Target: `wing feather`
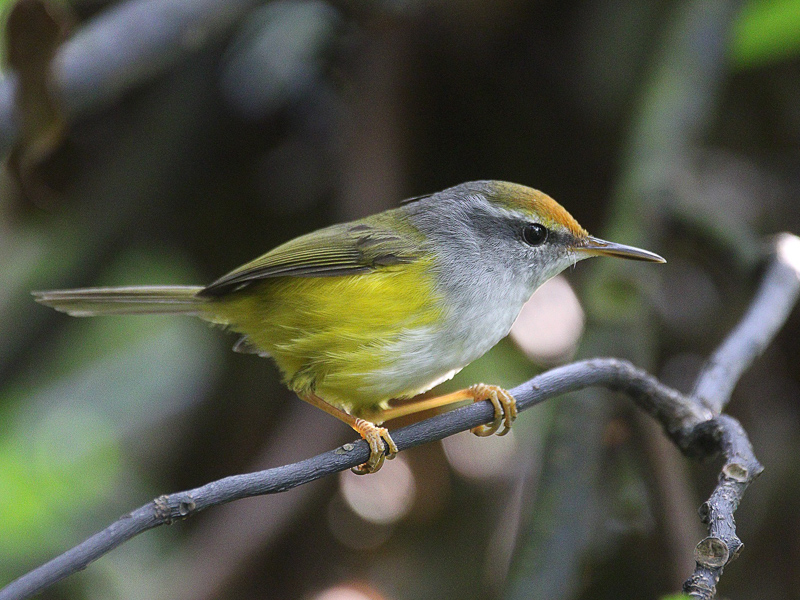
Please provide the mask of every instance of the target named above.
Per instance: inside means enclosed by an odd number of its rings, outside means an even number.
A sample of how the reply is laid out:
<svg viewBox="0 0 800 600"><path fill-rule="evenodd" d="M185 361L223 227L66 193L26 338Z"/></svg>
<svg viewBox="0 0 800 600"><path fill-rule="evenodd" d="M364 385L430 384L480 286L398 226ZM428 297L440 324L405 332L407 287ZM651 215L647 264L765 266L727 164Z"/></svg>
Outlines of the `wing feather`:
<svg viewBox="0 0 800 600"><path fill-rule="evenodd" d="M202 290L200 296L220 296L240 289L253 282L276 277L327 277L368 273L378 269L409 262L421 255L421 238L412 234L403 235L390 230L381 222L372 222L368 220L362 222L336 225L296 238L282 245L225 275Z"/></svg>

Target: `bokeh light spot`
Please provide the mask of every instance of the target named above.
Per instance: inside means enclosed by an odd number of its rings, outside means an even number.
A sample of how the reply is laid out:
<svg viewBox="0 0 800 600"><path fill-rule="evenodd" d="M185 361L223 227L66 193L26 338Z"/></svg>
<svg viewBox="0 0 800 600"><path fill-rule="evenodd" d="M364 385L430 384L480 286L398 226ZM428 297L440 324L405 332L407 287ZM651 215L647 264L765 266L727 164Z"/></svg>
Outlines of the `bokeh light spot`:
<svg viewBox="0 0 800 600"><path fill-rule="evenodd" d="M403 518L409 511L413 505L416 489L413 473L402 455L398 455L394 460L386 461L380 472L365 476L357 476L349 472L342 473L340 479L340 490L345 501L352 510L363 519L372 523L385 525L393 523Z"/></svg>
<svg viewBox="0 0 800 600"><path fill-rule="evenodd" d="M517 445L513 428L506 436L478 437L469 432L463 432L447 438L442 441L447 459L453 469L464 478L472 480L494 480L512 475L516 459Z"/></svg>
<svg viewBox="0 0 800 600"><path fill-rule="evenodd" d="M564 276L556 276L541 286L528 302L523 307L510 332L511 339L531 360L543 364L556 364L571 359L575 352L584 328L585 316L579 300Z"/></svg>

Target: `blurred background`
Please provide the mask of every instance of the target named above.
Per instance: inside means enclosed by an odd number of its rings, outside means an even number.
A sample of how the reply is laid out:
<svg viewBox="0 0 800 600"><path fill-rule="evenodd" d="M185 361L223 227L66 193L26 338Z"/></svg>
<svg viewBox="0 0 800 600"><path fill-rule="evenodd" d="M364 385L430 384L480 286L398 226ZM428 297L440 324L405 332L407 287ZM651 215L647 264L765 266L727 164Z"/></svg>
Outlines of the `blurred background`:
<svg viewBox="0 0 800 600"><path fill-rule="evenodd" d="M356 437L348 427L296 399L282 387L271 361L229 351L237 337L190 319L170 317L69 318L33 303L30 290L115 284L206 283L298 234L395 206L401 199L477 179L506 179L542 189L559 201L593 234L657 251L670 261L663 266L587 261L540 290L507 339L439 392L481 381L513 387L549 366L596 355L624 356L687 393L701 365L745 311L761 275L766 235L800 228L800 0L492 0L276 0L4 1L4 77L0 82L0 146L6 159L0 190L0 581L8 582L162 493L192 488L223 476L286 464L321 453ZM678 590L693 568L692 549L705 535L695 511L715 484L719 464L700 465L683 458L654 424L623 397L588 389L524 412L507 438L477 439L467 433L404 453L373 477L342 474L275 496L243 500L141 535L43 594L42 598L398 600L417 598L650 599ZM722 597L800 599L800 313L795 310L781 334L737 387L728 411L742 421L766 470L748 492L736 517L745 552L726 571L719 587Z"/></svg>

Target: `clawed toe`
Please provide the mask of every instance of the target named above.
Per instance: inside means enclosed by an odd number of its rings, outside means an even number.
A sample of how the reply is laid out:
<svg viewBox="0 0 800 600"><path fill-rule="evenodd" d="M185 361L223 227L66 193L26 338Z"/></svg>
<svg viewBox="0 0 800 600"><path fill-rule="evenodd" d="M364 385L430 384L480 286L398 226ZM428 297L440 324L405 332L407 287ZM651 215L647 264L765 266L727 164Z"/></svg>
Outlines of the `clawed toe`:
<svg viewBox="0 0 800 600"><path fill-rule="evenodd" d="M386 459L393 459L399 451L395 443L386 428L378 426L368 421L361 419L356 419L354 429L359 432L364 439L369 444L370 450L370 456L367 462L351 469L352 472L359 475L374 473L381 469Z"/></svg>
<svg viewBox="0 0 800 600"><path fill-rule="evenodd" d="M492 423L475 427L471 430L473 434L483 437L496 434L502 425L503 429L499 431L498 435L507 435L518 413L515 400L508 391L498 386L483 384L475 384L469 388L469 392L474 396L476 402L480 401L489 400L494 407L495 417Z"/></svg>

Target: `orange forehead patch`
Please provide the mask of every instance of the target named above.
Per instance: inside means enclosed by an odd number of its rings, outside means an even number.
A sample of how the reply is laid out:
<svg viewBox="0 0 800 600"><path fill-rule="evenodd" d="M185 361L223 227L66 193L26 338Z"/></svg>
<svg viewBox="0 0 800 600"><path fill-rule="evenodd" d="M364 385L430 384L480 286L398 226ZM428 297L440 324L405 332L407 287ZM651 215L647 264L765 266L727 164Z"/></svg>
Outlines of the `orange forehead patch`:
<svg viewBox="0 0 800 600"><path fill-rule="evenodd" d="M560 224L565 227L576 237L586 237L588 233L570 214L564 207L543 192L518 184L506 182L497 182L497 192L493 200L497 203L507 208L528 213L533 217Z"/></svg>

